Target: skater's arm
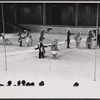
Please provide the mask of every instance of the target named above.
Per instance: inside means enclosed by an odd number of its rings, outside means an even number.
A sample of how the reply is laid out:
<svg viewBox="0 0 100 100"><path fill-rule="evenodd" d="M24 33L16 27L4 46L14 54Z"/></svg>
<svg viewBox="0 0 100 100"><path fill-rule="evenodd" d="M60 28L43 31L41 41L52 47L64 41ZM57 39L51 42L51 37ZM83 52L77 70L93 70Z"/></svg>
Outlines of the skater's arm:
<svg viewBox="0 0 100 100"><path fill-rule="evenodd" d="M24 39L28 36L23 36L22 39Z"/></svg>
<svg viewBox="0 0 100 100"><path fill-rule="evenodd" d="M40 48L38 47L36 48L34 49L36 50Z"/></svg>
<svg viewBox="0 0 100 100"><path fill-rule="evenodd" d="M49 46L43 45L44 47L48 47Z"/></svg>
<svg viewBox="0 0 100 100"><path fill-rule="evenodd" d="M51 47L53 45L48 45L48 47Z"/></svg>

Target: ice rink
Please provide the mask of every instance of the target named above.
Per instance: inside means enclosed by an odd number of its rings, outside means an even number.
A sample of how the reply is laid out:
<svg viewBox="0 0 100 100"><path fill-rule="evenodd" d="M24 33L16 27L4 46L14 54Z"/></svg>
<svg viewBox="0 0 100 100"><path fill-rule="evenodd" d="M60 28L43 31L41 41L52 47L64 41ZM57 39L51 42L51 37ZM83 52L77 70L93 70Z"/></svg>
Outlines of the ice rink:
<svg viewBox="0 0 100 100"><path fill-rule="evenodd" d="M6 37L10 39L10 41L14 44L10 45L6 45L6 47L7 53L6 51L7 59L7 70L5 70L5 60L4 56L5 56L4 50L4 46L0 44L0 83L2 83L6 86L8 80L12 80L12 84L11 87L15 88L16 91L19 92L21 98L23 96L18 89L18 88L12 86L16 84L18 80L25 80L28 82L34 82L36 86L29 88L27 88L30 92L30 90L35 91L35 92L33 96L36 97L65 97L69 97L73 95L73 97L78 96L78 95L74 90L72 94L71 95L71 91L69 91L70 95L68 94L67 96L66 92L69 87L70 89L70 90L74 88L73 85L75 82L79 82L79 91L81 87L82 88L85 89L85 93L87 88L96 87L94 88L99 88L100 86L100 50L97 48L96 52L95 49L95 41L92 49L88 49L87 50L85 41L87 36L86 35L82 36L82 40L81 44L80 49L77 49L75 43L74 36L75 35L71 36L71 40L70 49L68 49L65 43L66 38L66 34L52 34L46 33L45 36L44 44L47 45L55 38L59 39L58 47L60 51L57 56L57 58L55 61L52 57L51 52L49 47L46 48L46 51L45 58L39 59L38 56L38 50L34 50L35 46L36 48L37 46L39 35L39 33L32 33L33 39L33 46L27 47L27 46L24 39L23 42L23 47L19 47L18 40L17 42L18 36L15 34L6 34ZM44 80L45 84L43 87L39 87L39 82ZM94 81L94 70L96 67L96 81ZM84 97L84 92L80 95ZM9 92L8 94L9 98L11 95ZM94 95L99 95L99 92ZM26 90L26 86L23 90L25 89L26 92ZM95 59L95 55L96 53L96 57ZM5 95L3 94L1 93L1 95ZM79 92L78 90L75 91ZM31 95L32 93L28 94ZM28 97L27 93L26 96ZM91 90L92 89L88 90L91 91ZM96 58L96 63L95 61ZM54 94L57 93L59 94ZM18 94L14 95L15 96Z"/></svg>

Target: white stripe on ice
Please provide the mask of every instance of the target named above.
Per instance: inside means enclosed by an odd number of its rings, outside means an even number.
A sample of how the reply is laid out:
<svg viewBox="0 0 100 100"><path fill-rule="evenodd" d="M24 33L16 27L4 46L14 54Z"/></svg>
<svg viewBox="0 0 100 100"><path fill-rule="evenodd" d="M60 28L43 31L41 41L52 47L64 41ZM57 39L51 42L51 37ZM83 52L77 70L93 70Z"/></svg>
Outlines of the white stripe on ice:
<svg viewBox="0 0 100 100"><path fill-rule="evenodd" d="M36 47L38 46L36 45L33 47L27 47L30 49L26 50L20 50L10 51L8 52L7 50L7 58L8 56L21 55L33 52L37 52L39 50L35 50L35 46ZM58 42L58 45L62 45L65 44L65 41L61 41L63 42ZM73 44L75 43L75 40L73 40L69 41ZM83 39L81 40L85 42L85 39ZM48 50L50 50L50 48L45 48ZM52 45L50 44L44 44L47 45Z"/></svg>

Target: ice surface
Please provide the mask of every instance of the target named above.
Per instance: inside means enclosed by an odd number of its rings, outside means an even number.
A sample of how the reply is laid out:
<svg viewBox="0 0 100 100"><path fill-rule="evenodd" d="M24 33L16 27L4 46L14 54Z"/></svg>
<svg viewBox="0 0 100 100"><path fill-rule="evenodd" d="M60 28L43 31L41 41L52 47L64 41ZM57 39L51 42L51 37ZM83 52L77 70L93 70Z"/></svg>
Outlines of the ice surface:
<svg viewBox="0 0 100 100"><path fill-rule="evenodd" d="M66 37L66 35L56 34L45 34L45 38L44 43L46 45L51 43L52 39L57 38L59 39L59 42L58 47L60 51L57 56L57 60L54 60L52 57L49 46L46 49L46 51L45 58L41 59L38 58L38 50L34 50L35 47L38 42L39 33L34 33L33 36L33 41L34 43L32 47L27 47L27 46L24 39L23 43L23 47L19 47L18 44L17 38L18 38L16 34L6 34L6 38L7 37L12 41L13 45L6 45L7 53L7 70L5 70L5 66L4 61L5 61L3 49L4 48L3 45L0 45L0 83L2 83L6 86L8 80L12 80L12 82L13 82L11 87L13 87L14 84L17 84L17 81L20 80L22 81L23 79L27 81L28 82L34 82L35 84L35 86L31 88L28 88L27 89L28 90L30 91L34 89L35 92L33 96L44 97L70 97L73 93L73 97L75 97L75 95L79 95L72 89L74 88L73 85L75 82L79 82L79 90L81 88L85 89L93 87L97 88L100 87L100 59L100 50L98 49L97 49L96 53L94 48L95 46L95 41L91 50L86 48L86 43L85 45L86 37L88 36L82 36L82 40L80 49L78 49L75 47L75 43L74 36L71 37L71 40L70 49L68 49L65 43ZM95 59L95 52L97 57L96 60L96 81L94 81L94 77ZM66 92L68 88L69 88L73 90L72 94L69 95L69 93L67 96ZM40 81L44 81L45 82L45 86L41 87L39 87L39 83ZM20 91L15 89L19 89L18 88L14 87L15 90L20 93ZM22 89L24 92L24 88L26 91L26 86ZM83 96L84 92L79 96ZM8 96L11 96L11 94L8 94ZM97 92L96 96L99 95ZM58 94L53 94L56 92ZM20 96L22 97L23 95L21 94ZM28 95L25 95L25 97L27 96L28 98ZM32 96L32 93L29 94ZM74 89L77 91L78 93L78 90ZM71 91L68 92L71 93ZM15 96L18 94L14 95ZM39 92L38 90L39 88Z"/></svg>

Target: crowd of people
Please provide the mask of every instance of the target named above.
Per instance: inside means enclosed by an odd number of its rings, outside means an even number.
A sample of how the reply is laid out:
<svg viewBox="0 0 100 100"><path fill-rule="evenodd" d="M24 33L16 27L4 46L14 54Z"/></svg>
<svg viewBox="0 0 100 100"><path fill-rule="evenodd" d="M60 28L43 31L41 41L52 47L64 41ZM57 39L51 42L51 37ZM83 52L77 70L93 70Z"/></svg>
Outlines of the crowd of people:
<svg viewBox="0 0 100 100"><path fill-rule="evenodd" d="M24 80L20 81L22 80L18 80L16 84L15 84L10 80L8 81L6 86L35 86L35 83L33 82L27 82ZM45 85L44 81L40 81L39 84L39 86L44 86ZM0 86L4 86L4 84L0 84Z"/></svg>

